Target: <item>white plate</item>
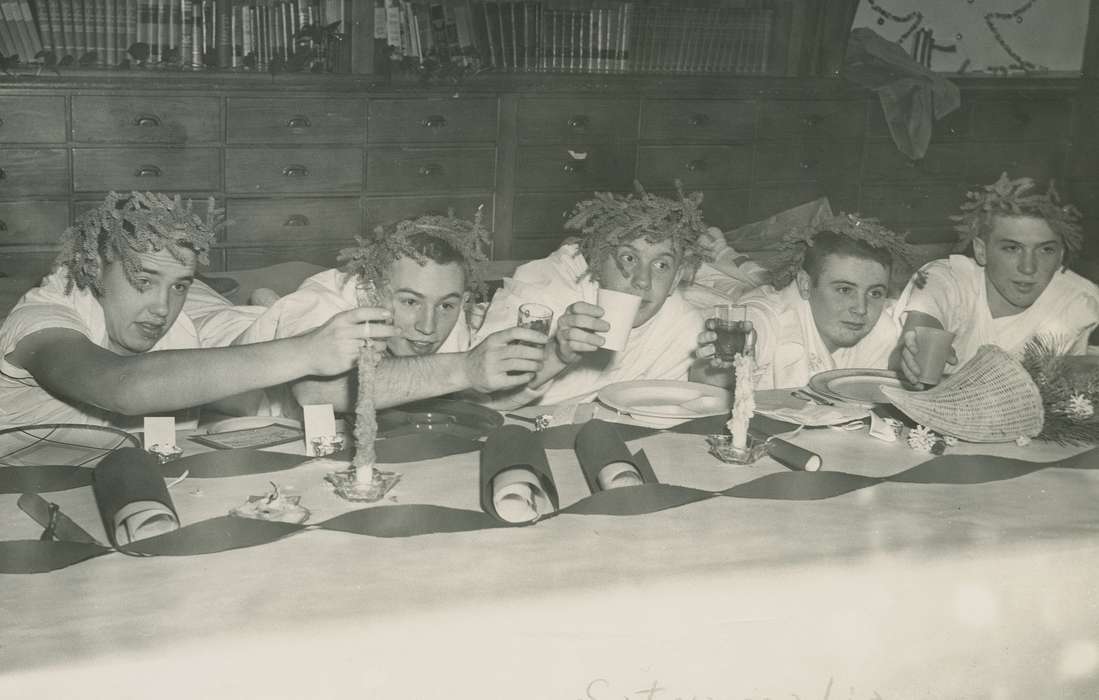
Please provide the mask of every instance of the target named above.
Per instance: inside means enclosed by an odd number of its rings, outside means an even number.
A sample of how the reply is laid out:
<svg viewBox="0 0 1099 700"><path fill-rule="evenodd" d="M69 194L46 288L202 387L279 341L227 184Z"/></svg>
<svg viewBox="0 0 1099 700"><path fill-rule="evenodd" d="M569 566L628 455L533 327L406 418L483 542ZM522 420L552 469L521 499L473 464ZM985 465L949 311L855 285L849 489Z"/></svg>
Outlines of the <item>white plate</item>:
<svg viewBox="0 0 1099 700"><path fill-rule="evenodd" d="M596 396L602 403L622 413L637 417L656 418L681 421L728 413L731 407L731 397L726 389L699 383L664 380L639 380L612 384L600 390Z"/></svg>
<svg viewBox="0 0 1099 700"><path fill-rule="evenodd" d="M881 386L904 388L898 374L894 371L870 369L837 369L816 374L809 380L809 388L814 392L827 398L869 408L882 404L891 403L880 390Z"/></svg>

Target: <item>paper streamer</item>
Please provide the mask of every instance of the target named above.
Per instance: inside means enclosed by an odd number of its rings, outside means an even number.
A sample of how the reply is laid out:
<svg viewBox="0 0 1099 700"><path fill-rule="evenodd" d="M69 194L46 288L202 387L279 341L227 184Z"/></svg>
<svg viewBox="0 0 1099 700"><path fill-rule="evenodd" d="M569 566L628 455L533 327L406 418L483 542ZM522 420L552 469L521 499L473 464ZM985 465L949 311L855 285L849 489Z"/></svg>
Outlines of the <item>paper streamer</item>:
<svg viewBox="0 0 1099 700"><path fill-rule="evenodd" d="M882 483L962 485L1001 481L1052 468L1091 470L1099 469L1099 447L1072 457L1045 463L980 455L953 455L935 458L889 477L870 477L837 471L773 473L716 493L680 486L650 483L630 488L598 492L567 507L556 514L589 515L641 515L721 496L739 498L786 500L818 500L840 496ZM167 534L138 542L120 551L141 555L195 555L264 544L313 528L380 537L403 537L509 527L491 514L429 505L397 505L367 508L337 516L314 527L226 517L196 523ZM0 573L37 573L59 569L110 552L108 548L90 543L19 540L0 543ZM545 458L529 431L511 425L513 429L496 435L493 450L503 464L516 459L543 464ZM643 451L633 457L644 460Z"/></svg>
<svg viewBox="0 0 1099 700"><path fill-rule="evenodd" d="M377 462L385 464L392 464L426 460L473 452L480 450L483 443L447 434L427 432L380 439L375 444Z"/></svg>
<svg viewBox="0 0 1099 700"><path fill-rule="evenodd" d="M767 454L776 461L793 470L814 472L820 470L823 463L819 455L787 441L777 438L771 438L767 444Z"/></svg>
<svg viewBox="0 0 1099 700"><path fill-rule="evenodd" d="M460 532L507 527L493 516L481 511L472 511L432 505L409 504L393 506L375 506L339 515L314 526L320 529L389 538Z"/></svg>
<svg viewBox="0 0 1099 700"><path fill-rule="evenodd" d="M186 556L215 553L270 543L304 530L304 525L237 517L227 515L195 523L165 534L141 540L119 548L123 553L144 556Z"/></svg>
<svg viewBox="0 0 1099 700"><path fill-rule="evenodd" d="M494 482L503 472L517 468L532 472L554 511L560 509L559 499L554 479L543 448L536 434L520 426L506 425L489 434L481 453L480 466L480 495L481 507L486 513L507 521L496 509L495 502ZM540 518L550 513L539 513Z"/></svg>
<svg viewBox="0 0 1099 700"><path fill-rule="evenodd" d="M107 553L111 550L105 546L89 543L30 540L0 541L0 574L23 574L44 573L60 569Z"/></svg>
<svg viewBox="0 0 1099 700"><path fill-rule="evenodd" d="M31 492L40 493L62 491L91 485L93 468L63 465L37 465L35 466L14 466L0 467L0 494L24 493Z"/></svg>
<svg viewBox="0 0 1099 700"><path fill-rule="evenodd" d="M183 457L160 466L160 473L165 477L177 477L188 471L189 478L211 478L252 475L286 470L297 466L312 458L306 456L251 449L232 449L211 451Z"/></svg>

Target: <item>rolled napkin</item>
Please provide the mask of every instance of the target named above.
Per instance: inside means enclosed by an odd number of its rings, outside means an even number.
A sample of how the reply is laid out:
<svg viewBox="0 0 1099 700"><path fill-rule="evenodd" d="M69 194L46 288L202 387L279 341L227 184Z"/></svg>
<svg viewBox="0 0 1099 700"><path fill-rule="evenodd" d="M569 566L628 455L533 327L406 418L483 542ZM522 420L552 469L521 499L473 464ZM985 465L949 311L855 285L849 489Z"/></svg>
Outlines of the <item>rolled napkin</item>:
<svg viewBox="0 0 1099 700"><path fill-rule="evenodd" d="M178 529L180 523L162 474L157 456L138 448L122 448L111 453L101 461L93 473L93 491L108 538L113 546L118 547Z"/></svg>
<svg viewBox="0 0 1099 700"><path fill-rule="evenodd" d="M753 435L760 439L767 440L767 454L775 460L793 470L804 471L819 471L822 466L822 458L817 454L784 440L753 431Z"/></svg>
<svg viewBox="0 0 1099 700"><path fill-rule="evenodd" d="M480 489L482 510L508 523L531 523L559 508L559 500L554 480L538 435L520 426L506 425L489 434L481 451L480 470Z"/></svg>
<svg viewBox="0 0 1099 700"><path fill-rule="evenodd" d="M636 456L631 453L612 423L596 419L585 424L576 435L575 451L585 478L592 493L627 486L658 482L647 460L641 455Z"/></svg>

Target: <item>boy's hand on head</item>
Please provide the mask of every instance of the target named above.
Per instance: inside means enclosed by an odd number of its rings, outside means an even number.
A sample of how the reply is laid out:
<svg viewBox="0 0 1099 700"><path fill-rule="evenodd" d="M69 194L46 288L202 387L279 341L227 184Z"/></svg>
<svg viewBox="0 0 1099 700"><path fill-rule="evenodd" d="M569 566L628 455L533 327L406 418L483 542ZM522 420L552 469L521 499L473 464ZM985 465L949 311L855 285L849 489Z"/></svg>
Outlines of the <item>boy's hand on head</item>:
<svg viewBox="0 0 1099 700"><path fill-rule="evenodd" d="M592 352L603 346L605 339L602 334L610 329L609 323L601 318L605 312L598 306L584 302L576 302L568 307L558 322L555 337L555 347L559 359L566 364L572 364L580 360L583 353Z"/></svg>
<svg viewBox="0 0 1099 700"><path fill-rule="evenodd" d="M547 335L529 328L515 327L493 333L478 345L465 354L465 367L469 387L481 393L490 393L523 385L529 382L542 367L544 354L544 345L550 340Z"/></svg>
<svg viewBox="0 0 1099 700"><path fill-rule="evenodd" d="M320 376L331 376L344 373L355 366L364 343L368 341L376 351L385 351L385 339L398 333L391 321L393 312L379 307L357 307L334 316L321 326L304 335L307 356L311 369L310 374Z"/></svg>

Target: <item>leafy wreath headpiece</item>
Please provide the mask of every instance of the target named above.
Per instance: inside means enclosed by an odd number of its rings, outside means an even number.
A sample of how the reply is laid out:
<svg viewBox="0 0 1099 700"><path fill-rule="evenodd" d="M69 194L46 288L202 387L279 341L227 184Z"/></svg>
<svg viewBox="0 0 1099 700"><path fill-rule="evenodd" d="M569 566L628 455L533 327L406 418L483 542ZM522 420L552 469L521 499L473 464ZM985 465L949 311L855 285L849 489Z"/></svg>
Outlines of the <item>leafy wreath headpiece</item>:
<svg viewBox="0 0 1099 700"><path fill-rule="evenodd" d="M185 252L194 253L199 264L209 264L208 251L215 240L216 232L224 223L222 210L216 208L213 197L208 199L206 217L202 218L193 212L193 201L154 192L121 194L111 191L99 206L83 214L61 235L61 249L54 264L67 266L69 274L66 293L71 292L74 285L80 289L92 288L96 293L101 293L102 262L121 262L127 278L133 283L141 267L139 255L161 250L168 250L176 260L184 263Z"/></svg>
<svg viewBox="0 0 1099 700"><path fill-rule="evenodd" d="M345 273L357 275L364 283L385 284L389 266L402 257L409 257L424 266L428 260L409 240L419 233L446 243L460 254L469 290L479 295L484 289L482 265L488 258L486 252L490 243L490 234L482 224L483 206L477 209L472 222L455 217L452 210L446 215L429 215L376 227L372 236L356 235L357 246L341 250L337 259Z"/></svg>
<svg viewBox="0 0 1099 700"><path fill-rule="evenodd" d="M1084 244L1080 221L1082 217L1078 209L1070 204L1063 203L1053 181L1044 193L1033 191L1037 185L1033 179L1026 177L1010 180L1005 171L994 184L984 186L978 190L966 192L967 201L960 206L961 213L949 218L958 223L954 228L959 234L955 252L964 252L994 216L1031 216L1044 219L1055 233L1059 235L1068 251L1079 251Z"/></svg>
<svg viewBox="0 0 1099 700"><path fill-rule="evenodd" d="M902 266L906 272L916 268L918 260L914 247L905 241L905 237L881 225L877 219L863 218L854 213L848 214L841 213L835 216L821 220L815 224L795 227L784 236L775 259L771 266L773 284L777 290L784 288L792 282L803 267L804 260L817 235L826 231L865 243L875 248L887 250L892 258L894 267Z"/></svg>
<svg viewBox="0 0 1099 700"><path fill-rule="evenodd" d="M1059 351L1057 339L1041 335L1027 343L1023 350L1022 364L1037 385L1045 409L1043 428L1037 439L1049 440L1064 444L1099 444L1099 414L1096 410L1099 406L1099 373L1084 368L1073 370L1069 357Z"/></svg>
<svg viewBox="0 0 1099 700"><path fill-rule="evenodd" d="M569 238L566 242L576 243L588 264L588 274L597 281L603 264L619 246L642 238L653 245L669 239L681 265L692 271L709 256L699 243L699 237L708 230L701 212L702 192L684 194L681 183L676 180L677 198L671 199L646 192L639 182L634 182L635 193L624 195L596 191L593 198L578 203L564 226L568 229L580 231L582 235Z"/></svg>

